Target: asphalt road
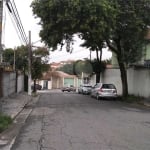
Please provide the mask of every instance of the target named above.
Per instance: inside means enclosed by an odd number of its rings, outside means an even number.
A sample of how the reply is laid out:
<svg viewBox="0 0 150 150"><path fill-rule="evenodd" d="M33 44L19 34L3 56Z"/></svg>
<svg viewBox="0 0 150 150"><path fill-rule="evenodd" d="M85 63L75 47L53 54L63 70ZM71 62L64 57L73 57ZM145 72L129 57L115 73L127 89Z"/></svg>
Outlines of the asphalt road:
<svg viewBox="0 0 150 150"><path fill-rule="evenodd" d="M129 106L127 104L116 101L106 100L98 101L94 99L89 96L72 93L65 92L63 93L54 91L50 93L42 93L38 102L29 106L33 108L33 110L17 138L12 150L150 150L150 110L143 109Z"/></svg>

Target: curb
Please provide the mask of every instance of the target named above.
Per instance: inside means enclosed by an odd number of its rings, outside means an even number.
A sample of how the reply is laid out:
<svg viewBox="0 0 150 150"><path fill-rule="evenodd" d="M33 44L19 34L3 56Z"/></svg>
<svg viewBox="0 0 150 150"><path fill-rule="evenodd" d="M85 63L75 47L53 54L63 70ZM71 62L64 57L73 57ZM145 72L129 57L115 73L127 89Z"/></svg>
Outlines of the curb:
<svg viewBox="0 0 150 150"><path fill-rule="evenodd" d="M15 115L12 119L13 119L13 123L7 128L9 129L7 129L1 133L0 134L0 149L5 150L5 149L9 150L15 141L15 139L20 130L23 125L25 121L32 111L32 109L25 109L26 107L32 100L32 98L33 100L32 95L24 104L20 109ZM24 117L21 122L19 121L20 119L21 116L22 118ZM17 121L18 119L18 123Z"/></svg>
<svg viewBox="0 0 150 150"><path fill-rule="evenodd" d="M143 105L147 107L150 107L150 103L145 102Z"/></svg>

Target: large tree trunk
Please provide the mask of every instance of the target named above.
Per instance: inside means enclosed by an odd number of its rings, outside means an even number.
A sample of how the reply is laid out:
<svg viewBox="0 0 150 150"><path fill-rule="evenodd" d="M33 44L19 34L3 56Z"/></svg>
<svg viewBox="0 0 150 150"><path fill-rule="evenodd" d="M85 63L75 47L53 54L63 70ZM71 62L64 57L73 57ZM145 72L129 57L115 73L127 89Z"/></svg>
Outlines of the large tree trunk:
<svg viewBox="0 0 150 150"><path fill-rule="evenodd" d="M121 38L120 37L117 39L113 41L116 43L116 47L118 48L115 48L112 44L111 46L110 41L106 40L108 46L111 50L117 54L117 58L120 70L121 75L122 87L122 95L123 97L127 97L128 95L128 88L127 75L127 71L123 61L122 62L123 55L120 40L121 42Z"/></svg>
<svg viewBox="0 0 150 150"><path fill-rule="evenodd" d="M36 79L34 79L34 83L33 90L34 94L36 91Z"/></svg>
<svg viewBox="0 0 150 150"><path fill-rule="evenodd" d="M100 81L100 72L96 74L96 83L99 83Z"/></svg>
<svg viewBox="0 0 150 150"><path fill-rule="evenodd" d="M101 72L101 68L102 54L102 50L100 50L100 55L99 57L98 50L96 50L96 53L97 61L99 64L100 69L98 71L96 75L96 83L99 83L100 82Z"/></svg>
<svg viewBox="0 0 150 150"><path fill-rule="evenodd" d="M120 70L121 75L122 87L122 95L123 97L127 97L128 95L128 87L127 76L127 72L126 68L124 64L121 60L119 56L117 57Z"/></svg>

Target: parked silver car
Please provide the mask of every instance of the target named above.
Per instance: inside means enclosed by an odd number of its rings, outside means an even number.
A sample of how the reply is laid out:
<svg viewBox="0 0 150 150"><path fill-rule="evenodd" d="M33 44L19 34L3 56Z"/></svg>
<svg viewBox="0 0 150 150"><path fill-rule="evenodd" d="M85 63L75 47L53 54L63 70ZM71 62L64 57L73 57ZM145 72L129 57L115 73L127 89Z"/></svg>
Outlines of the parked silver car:
<svg viewBox="0 0 150 150"><path fill-rule="evenodd" d="M104 98L114 98L112 99L117 98L117 90L114 84L109 84L101 83L97 83L92 89L91 93L91 97L94 97L99 100L99 99Z"/></svg>
<svg viewBox="0 0 150 150"><path fill-rule="evenodd" d="M78 93L81 94L79 93L84 94L90 94L91 92L92 86L87 84L83 85L79 85L81 86L78 88Z"/></svg>
<svg viewBox="0 0 150 150"><path fill-rule="evenodd" d="M76 88L72 85L68 86L65 86L61 88L62 93L63 92L66 91L71 92L71 91L75 92L76 90Z"/></svg>

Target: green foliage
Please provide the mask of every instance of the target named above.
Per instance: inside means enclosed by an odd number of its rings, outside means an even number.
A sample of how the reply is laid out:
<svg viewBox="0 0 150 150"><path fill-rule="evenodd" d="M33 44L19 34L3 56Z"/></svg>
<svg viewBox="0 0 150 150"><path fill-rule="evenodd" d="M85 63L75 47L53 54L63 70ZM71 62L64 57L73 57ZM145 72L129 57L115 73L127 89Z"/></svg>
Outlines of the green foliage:
<svg viewBox="0 0 150 150"><path fill-rule="evenodd" d="M8 116L4 115L0 113L0 133L6 129L7 129L10 124L12 123L12 119Z"/></svg>
<svg viewBox="0 0 150 150"><path fill-rule="evenodd" d="M32 62L32 79L40 79L42 76L43 72L44 72L48 71L50 67L49 64L41 63L41 58L35 58Z"/></svg>
<svg viewBox="0 0 150 150"><path fill-rule="evenodd" d="M144 105L144 98L139 96L131 95L126 96L128 97L118 97L118 99L122 102L124 102L136 105Z"/></svg>
<svg viewBox="0 0 150 150"><path fill-rule="evenodd" d="M21 45L23 46L18 46L15 50L14 48L16 55L16 68L17 70L26 71L28 70L28 48L29 47L25 46Z"/></svg>
<svg viewBox="0 0 150 150"><path fill-rule="evenodd" d="M27 70L28 60L27 61L28 51L26 46L20 46L14 49L5 49L3 53L4 62L9 62L11 66L12 65L14 64L14 52L15 54L15 59L16 63L15 61L16 70L20 70L22 71Z"/></svg>
<svg viewBox="0 0 150 150"><path fill-rule="evenodd" d="M84 73L91 74L93 73L93 68L91 62L88 60L83 61L79 60L80 61L76 61L76 63L74 65L74 71L76 75L81 76L83 72Z"/></svg>
<svg viewBox="0 0 150 150"><path fill-rule="evenodd" d="M47 49L45 48L39 47L41 48L34 49L32 52L32 77L33 79L37 79L41 78L43 72L44 72L48 71L50 67L47 63L48 63L48 59L49 53ZM14 57L14 50L15 52L16 70L20 70L25 72L27 75L28 69L28 47L26 46L20 46L15 49L6 49L3 54L4 56L4 60L12 65L13 65Z"/></svg>
<svg viewBox="0 0 150 150"><path fill-rule="evenodd" d="M9 62L11 66L12 64L13 66L14 61L13 56L14 58L14 50L10 48L11 49L5 49L4 53L3 54L3 58L4 62Z"/></svg>
<svg viewBox="0 0 150 150"><path fill-rule="evenodd" d="M68 74L73 75L74 75L73 67L74 63L70 63L72 64L66 64L56 70L61 71L62 71Z"/></svg>
<svg viewBox="0 0 150 150"><path fill-rule="evenodd" d="M49 47L53 48L53 50L57 48L58 45L64 45L64 41L65 43L70 37L71 36L76 33L81 33L80 37L84 37L84 35L89 34L89 31L92 31L93 38L97 37L95 38L101 37L101 33L103 33L109 29L108 26L109 25L113 26L114 22L115 10L111 3L107 0L100 0L102 1L97 0L93 1L94 0L64 0L66 1L58 0L57 1L51 0L45 0L44 3L40 0L34 0L32 3L33 12L36 16L40 18L40 24L42 25L42 29L39 35L43 38L42 39Z"/></svg>
<svg viewBox="0 0 150 150"><path fill-rule="evenodd" d="M95 59L91 61L92 66L93 68L93 72L95 72L97 74L104 71L106 67L106 63L107 62L103 61L100 63Z"/></svg>
<svg viewBox="0 0 150 150"><path fill-rule="evenodd" d="M127 65L131 63L135 62L141 58L142 54L142 50L145 46L144 45L146 44L145 37L147 32L148 26L149 24L150 26L150 19L148 14L150 10L150 0L139 0L138 2L135 0L130 1L118 0L112 0L116 2L117 2L118 11L116 19L116 25L111 27L111 32L108 40L107 40L109 48L117 54L117 55L121 60L123 62Z"/></svg>
<svg viewBox="0 0 150 150"><path fill-rule="evenodd" d="M48 63L48 59L49 51L48 53L47 49L43 48L39 48L33 51L32 64L32 79L37 80L35 79L40 79L42 76L43 72L45 72L49 70L50 69L50 65L46 63Z"/></svg>

